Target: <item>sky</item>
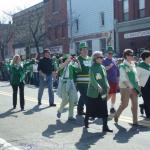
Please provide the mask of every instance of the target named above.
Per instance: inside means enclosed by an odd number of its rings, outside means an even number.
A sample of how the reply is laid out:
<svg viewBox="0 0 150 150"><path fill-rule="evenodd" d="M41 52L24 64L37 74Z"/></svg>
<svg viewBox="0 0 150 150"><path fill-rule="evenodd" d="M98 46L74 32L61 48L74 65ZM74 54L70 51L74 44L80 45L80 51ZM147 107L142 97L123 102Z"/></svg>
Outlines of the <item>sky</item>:
<svg viewBox="0 0 150 150"><path fill-rule="evenodd" d="M34 5L43 1L44 0L0 0L0 21L3 23L9 23L7 22L11 20L10 16L9 18L8 15L5 14L7 13L12 14L12 13L17 12L29 7ZM5 11L6 13L4 13Z"/></svg>

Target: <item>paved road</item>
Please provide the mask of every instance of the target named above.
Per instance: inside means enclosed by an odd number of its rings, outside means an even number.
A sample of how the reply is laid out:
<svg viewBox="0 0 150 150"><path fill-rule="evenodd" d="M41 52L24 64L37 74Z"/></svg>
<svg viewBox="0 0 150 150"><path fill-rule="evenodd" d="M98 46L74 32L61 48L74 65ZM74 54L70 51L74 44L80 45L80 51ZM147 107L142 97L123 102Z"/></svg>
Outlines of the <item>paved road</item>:
<svg viewBox="0 0 150 150"><path fill-rule="evenodd" d="M140 123L144 126L134 127L131 126L131 112L129 108L124 112L119 121L118 125L114 124L114 122L111 118L108 125L115 131L112 133L103 134L101 131L101 123L102 123L100 119L94 120L96 121L90 123L90 127L87 131L83 126L83 117L76 116L78 121L74 122L67 122L67 108L59 121L56 117L57 108L52 108L48 106L47 90L45 90L43 98L43 105L39 107L37 105L37 93L38 89L34 87L30 86L26 86L25 91L26 106L24 112L20 111L19 104L16 110L12 110L12 92L11 88L7 82L0 82L0 150L6 148L11 150L15 149L30 150L68 150L77 150L75 149L84 150L91 149L95 150L100 149L106 150L114 148L117 150L135 149L138 150L148 150L150 146L149 138L150 136L150 121L146 120L142 117L139 117ZM61 101L55 94L56 103L58 108ZM120 96L118 93L116 107L119 103ZM139 99L140 103L143 100Z"/></svg>

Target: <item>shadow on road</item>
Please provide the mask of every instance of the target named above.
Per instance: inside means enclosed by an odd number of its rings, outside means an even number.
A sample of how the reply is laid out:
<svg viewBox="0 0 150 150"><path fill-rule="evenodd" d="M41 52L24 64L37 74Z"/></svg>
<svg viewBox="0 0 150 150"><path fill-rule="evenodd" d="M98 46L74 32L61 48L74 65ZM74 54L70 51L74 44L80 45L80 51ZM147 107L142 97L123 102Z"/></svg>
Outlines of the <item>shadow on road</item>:
<svg viewBox="0 0 150 150"><path fill-rule="evenodd" d="M116 128L118 128L118 131L115 135L113 139L116 140L117 143L128 143L130 139L134 137L134 135L139 134L141 132L149 132L150 130L150 128L139 125L140 126L133 126L128 130L125 128L117 124L115 124Z"/></svg>
<svg viewBox="0 0 150 150"><path fill-rule="evenodd" d="M92 145L93 145L99 140L103 138L105 137L103 136L107 133L98 133L100 132L96 133L92 133L88 132L89 131L85 128L83 128L82 135L80 139L75 145L78 150L89 149L90 149Z"/></svg>
<svg viewBox="0 0 150 150"><path fill-rule="evenodd" d="M14 109L9 109L9 110L1 114L0 113L0 118L11 117L17 118L19 116L15 115L15 114L21 111L14 111Z"/></svg>
<svg viewBox="0 0 150 150"><path fill-rule="evenodd" d="M41 106L37 105L35 106L29 110L25 112L24 111L24 115L31 115L36 112L39 112L45 109L49 108L49 106L41 108L39 107Z"/></svg>
<svg viewBox="0 0 150 150"><path fill-rule="evenodd" d="M56 120L56 124L50 125L48 125L48 128L44 131L42 132L42 136L48 137L49 138L53 138L54 135L59 133L72 132L74 128L77 128L82 126L82 124L78 123L75 121L67 121L64 123L60 121L62 120Z"/></svg>

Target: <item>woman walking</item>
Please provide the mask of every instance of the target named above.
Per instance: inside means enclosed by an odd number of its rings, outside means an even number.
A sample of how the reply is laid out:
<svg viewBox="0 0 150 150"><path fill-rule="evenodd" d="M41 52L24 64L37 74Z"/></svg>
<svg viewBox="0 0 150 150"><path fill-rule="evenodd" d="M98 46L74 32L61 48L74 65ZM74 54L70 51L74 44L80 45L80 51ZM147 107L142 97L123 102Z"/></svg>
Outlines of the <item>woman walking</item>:
<svg viewBox="0 0 150 150"><path fill-rule="evenodd" d="M123 53L124 59L125 59L123 63L121 64L120 65L120 76L119 83L121 98L121 103L118 109L115 114L114 119L117 124L118 120L118 119L121 114L126 107L128 106L129 100L130 98L131 100L131 109L133 117L133 125L137 125L138 123L137 114L138 98L138 94L140 94L140 90L138 84L138 80L136 67L134 61L133 54L133 50L129 49L125 49Z"/></svg>
<svg viewBox="0 0 150 150"><path fill-rule="evenodd" d="M73 121L75 120L74 115L74 107L77 102L78 98L77 92L74 81L75 79L75 73L82 69L81 68L79 61L74 57L70 56L65 62L61 64L59 72L61 69L62 71L63 69L62 74L59 82L61 82L61 88L57 88L61 91L58 91L59 94L57 94L61 97L62 101L59 110L58 108L57 117L59 118L61 117L61 113L62 113L65 106L69 103L69 112L68 119L69 121Z"/></svg>
<svg viewBox="0 0 150 150"><path fill-rule="evenodd" d="M144 109L145 110L146 118L150 119L150 100L149 96L150 88L150 52L149 50L145 50L141 55L141 57L143 61L138 64L137 68L137 72L139 80L139 82L141 89L143 99L144 103L145 104L141 104L139 105L141 110L142 113Z"/></svg>
<svg viewBox="0 0 150 150"><path fill-rule="evenodd" d="M95 51L92 57L93 62L92 65L90 69L90 81L88 86L87 95L88 97L86 107L86 113L84 123L85 123L85 127L87 128L89 127L88 124L89 117L94 117L102 118L103 120L103 132L112 132L114 131L110 130L107 124L108 113L107 106L107 98L109 89L109 85L108 82L105 68L102 64L103 59L103 55L102 52L98 51Z"/></svg>
<svg viewBox="0 0 150 150"><path fill-rule="evenodd" d="M13 109L15 109L17 104L17 97L18 89L19 87L20 97L20 103L21 111L25 110L24 109L24 103L25 105L24 98L24 83L25 75L25 71L27 67L28 66L33 62L25 63L24 66L21 62L21 59L19 55L15 55L13 58L13 59L10 65L10 83L12 87L13 91Z"/></svg>

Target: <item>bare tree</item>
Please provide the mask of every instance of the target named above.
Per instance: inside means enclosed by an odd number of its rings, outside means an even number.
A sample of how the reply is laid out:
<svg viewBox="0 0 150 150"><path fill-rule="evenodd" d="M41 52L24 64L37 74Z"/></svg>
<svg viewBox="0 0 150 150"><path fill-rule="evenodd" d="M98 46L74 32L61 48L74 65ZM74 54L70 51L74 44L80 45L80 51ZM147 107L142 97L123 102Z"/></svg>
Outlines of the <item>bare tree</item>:
<svg viewBox="0 0 150 150"><path fill-rule="evenodd" d="M30 14L29 21L28 19L29 30L31 34L32 40L34 44L34 45L36 48L38 55L40 52L39 47L41 43L42 40L43 42L45 35L46 37L46 34L44 24L44 20L43 20L44 18L42 13L39 13L35 14Z"/></svg>
<svg viewBox="0 0 150 150"><path fill-rule="evenodd" d="M8 24L0 24L0 51L2 59L3 60L5 60L5 55L8 49L8 43L12 40L13 36L13 28L11 22Z"/></svg>

